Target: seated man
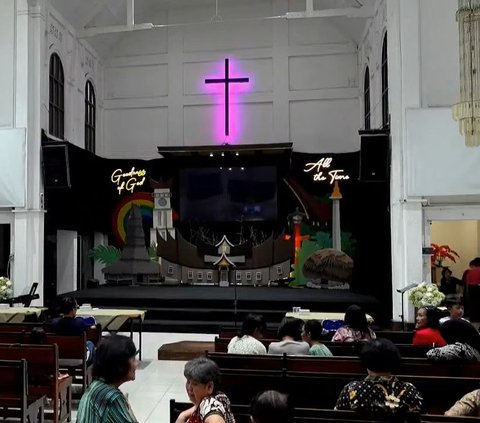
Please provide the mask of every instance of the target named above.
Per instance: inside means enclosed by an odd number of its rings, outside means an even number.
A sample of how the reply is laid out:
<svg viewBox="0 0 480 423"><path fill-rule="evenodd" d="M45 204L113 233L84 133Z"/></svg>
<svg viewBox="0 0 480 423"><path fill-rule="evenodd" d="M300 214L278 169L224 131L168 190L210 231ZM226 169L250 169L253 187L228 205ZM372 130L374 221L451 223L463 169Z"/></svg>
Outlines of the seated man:
<svg viewBox="0 0 480 423"><path fill-rule="evenodd" d="M93 318L91 317L85 319L76 315L78 304L74 298L66 296L61 298L59 306L61 317L52 320L52 328L54 332L60 335L71 336L76 336L85 332L88 327L94 323ZM87 352L87 364L93 363L93 356L95 347L92 341L87 340L86 344Z"/></svg>
<svg viewBox="0 0 480 423"><path fill-rule="evenodd" d="M342 410L367 411L393 413L421 413L423 406L423 398L415 387L410 383L401 381L392 374L394 370L399 368L401 358L397 347L389 340L380 338L366 343L359 356L367 369L368 376L361 381L351 382L344 387L337 401L335 409Z"/></svg>

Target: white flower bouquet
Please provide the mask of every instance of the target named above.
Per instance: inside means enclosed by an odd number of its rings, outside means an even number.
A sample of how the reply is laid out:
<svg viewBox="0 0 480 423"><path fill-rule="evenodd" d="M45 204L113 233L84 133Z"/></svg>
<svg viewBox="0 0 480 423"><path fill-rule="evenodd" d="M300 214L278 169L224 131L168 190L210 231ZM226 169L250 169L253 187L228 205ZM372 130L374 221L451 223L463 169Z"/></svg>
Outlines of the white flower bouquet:
<svg viewBox="0 0 480 423"><path fill-rule="evenodd" d="M415 288L411 290L408 297L410 302L416 307L437 306L445 299L445 294L444 294L438 290L438 286L435 284L422 282Z"/></svg>
<svg viewBox="0 0 480 423"><path fill-rule="evenodd" d="M11 280L10 280L6 277L0 277L0 299L3 300L10 298L13 294L13 284Z"/></svg>

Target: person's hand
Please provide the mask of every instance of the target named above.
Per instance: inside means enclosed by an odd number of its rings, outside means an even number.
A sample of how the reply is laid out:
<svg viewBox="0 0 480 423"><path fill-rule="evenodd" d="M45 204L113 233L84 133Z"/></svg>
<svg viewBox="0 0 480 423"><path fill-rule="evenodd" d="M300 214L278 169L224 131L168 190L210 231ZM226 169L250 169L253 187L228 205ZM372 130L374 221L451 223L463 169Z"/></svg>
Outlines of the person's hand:
<svg viewBox="0 0 480 423"><path fill-rule="evenodd" d="M184 411L180 413L175 423L186 423L186 422L191 416L194 412L196 407L194 406L191 407L191 408Z"/></svg>

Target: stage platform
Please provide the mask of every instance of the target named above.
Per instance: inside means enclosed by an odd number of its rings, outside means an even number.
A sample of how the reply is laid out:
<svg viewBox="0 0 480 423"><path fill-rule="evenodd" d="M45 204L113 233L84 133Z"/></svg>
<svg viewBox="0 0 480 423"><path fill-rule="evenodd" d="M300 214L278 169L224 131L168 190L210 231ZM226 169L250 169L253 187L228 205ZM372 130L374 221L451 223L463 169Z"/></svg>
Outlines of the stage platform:
<svg viewBox="0 0 480 423"><path fill-rule="evenodd" d="M93 307L112 308L129 308L147 310L144 325L144 331L167 332L218 333L219 325L230 326L240 324L244 317L251 312L262 314L265 318L269 327L276 327L287 311L292 311L292 307L300 307L319 312L343 312L350 304L357 304L363 307L365 311L374 317L376 323L385 328L386 320L382 303L373 296L360 294L345 290L333 290L279 287L248 287L244 286L232 287L204 286L101 286L97 288L76 291L64 294L74 296L80 305L89 302Z"/></svg>

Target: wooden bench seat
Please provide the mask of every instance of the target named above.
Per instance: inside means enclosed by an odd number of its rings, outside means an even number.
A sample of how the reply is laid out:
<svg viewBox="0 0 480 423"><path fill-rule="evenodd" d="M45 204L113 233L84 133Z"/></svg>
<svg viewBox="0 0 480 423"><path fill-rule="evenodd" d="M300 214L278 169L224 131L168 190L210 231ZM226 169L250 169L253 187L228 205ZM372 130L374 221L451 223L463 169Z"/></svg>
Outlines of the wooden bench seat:
<svg viewBox="0 0 480 423"><path fill-rule="evenodd" d="M207 357L216 362L220 368L241 369L280 370L320 373L324 372L335 373L351 373L358 374L367 372L361 361L358 357L326 357L279 355L241 355L240 354L216 353L207 353ZM425 358L402 358L400 367L396 373L402 375L444 376L461 377L480 377L480 362L476 361L461 362L457 361L433 362Z"/></svg>
<svg viewBox="0 0 480 423"><path fill-rule="evenodd" d="M69 336L59 335L52 333L46 333L42 343L47 344L57 344L59 353L59 367L60 371L65 371L73 377L73 383L78 383L82 385L82 394L92 380L91 366L87 366L86 333L74 336ZM30 343L31 336L31 332L0 332L0 343L19 344Z"/></svg>
<svg viewBox="0 0 480 423"><path fill-rule="evenodd" d="M44 395L36 396L29 395L28 384L28 368L26 360L0 360L0 417L7 419L13 418L18 419L23 423L31 423L38 422L43 423L44 419L44 407L46 398Z"/></svg>
<svg viewBox="0 0 480 423"><path fill-rule="evenodd" d="M294 408L292 413L293 415L293 423L312 423L316 422L347 423L365 423L369 422L378 423L382 423L395 421L391 416L387 416L364 412L312 408L308 409L300 408ZM441 415L425 414L402 417L398 421L405 423L457 423L480 422L480 418L470 417L450 417ZM231 409L235 417L236 423L251 423L250 416L250 409L249 405L245 405L232 404ZM191 407L192 403L181 402L171 399L169 413L170 423L174 423L181 412Z"/></svg>
<svg viewBox="0 0 480 423"><path fill-rule="evenodd" d="M53 415L53 421L56 423L61 423L71 420L71 395L72 377L67 375L61 375L59 371L59 359L58 348L56 344L51 345L11 344L0 344L0 360L26 360L28 367L28 385L29 393L34 396L46 396L52 399Z"/></svg>

